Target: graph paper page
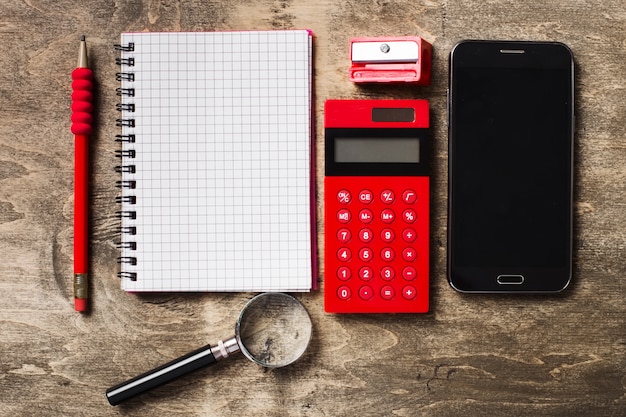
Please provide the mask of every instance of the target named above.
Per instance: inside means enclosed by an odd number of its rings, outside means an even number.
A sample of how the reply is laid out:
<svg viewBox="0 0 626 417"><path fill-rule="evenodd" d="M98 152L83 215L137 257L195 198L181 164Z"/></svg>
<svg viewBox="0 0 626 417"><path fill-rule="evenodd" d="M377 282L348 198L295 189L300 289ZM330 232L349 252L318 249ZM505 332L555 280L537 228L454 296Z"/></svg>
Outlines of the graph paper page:
<svg viewBox="0 0 626 417"><path fill-rule="evenodd" d="M121 44L130 48L121 52L123 76L121 82L123 138L135 137L122 142L122 165L135 167L123 169L122 238L122 288L131 291L306 291L312 288L311 135L312 96L311 85L311 34L303 30L199 33L122 33Z"/></svg>

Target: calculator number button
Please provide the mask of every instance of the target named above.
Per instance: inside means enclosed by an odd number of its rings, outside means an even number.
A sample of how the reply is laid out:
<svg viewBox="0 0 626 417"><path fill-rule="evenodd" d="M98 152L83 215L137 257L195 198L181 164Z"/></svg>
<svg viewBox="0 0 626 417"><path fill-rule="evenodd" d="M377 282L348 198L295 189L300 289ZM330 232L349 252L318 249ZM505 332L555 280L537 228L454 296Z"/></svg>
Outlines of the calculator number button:
<svg viewBox="0 0 626 417"><path fill-rule="evenodd" d="M393 249L388 247L381 249L381 258L385 261L389 262L393 260L395 257L395 253Z"/></svg>
<svg viewBox="0 0 626 417"><path fill-rule="evenodd" d="M373 233L371 229L367 228L364 228L359 231L359 237L360 241L365 243L370 242L373 238Z"/></svg>
<svg viewBox="0 0 626 417"><path fill-rule="evenodd" d="M340 243L346 243L350 241L352 236L351 237L351 232L349 229L345 228L341 228L337 233L337 238Z"/></svg>
<svg viewBox="0 0 626 417"><path fill-rule="evenodd" d="M338 298L342 300L346 300L350 299L351 295L351 289L347 286L342 286L338 288L337 293Z"/></svg>
<svg viewBox="0 0 626 417"><path fill-rule="evenodd" d="M394 230L389 228L386 228L381 231L381 240L386 243L388 243L392 242L395 238L395 234Z"/></svg>
<svg viewBox="0 0 626 417"><path fill-rule="evenodd" d="M392 267L388 266L387 266L381 269L381 278L387 281L388 281L392 280L395 276L395 271Z"/></svg>
<svg viewBox="0 0 626 417"><path fill-rule="evenodd" d="M346 248L340 248L337 252L337 258L341 261L342 261L346 262L350 260L352 256L350 249Z"/></svg>
<svg viewBox="0 0 626 417"><path fill-rule="evenodd" d="M349 280L351 277L351 271L348 267L342 266L337 271L337 276L340 280L345 281Z"/></svg>
<svg viewBox="0 0 626 417"><path fill-rule="evenodd" d="M359 251L359 259L364 262L371 261L373 257L373 253L371 249L366 247L365 248L361 248Z"/></svg>
<svg viewBox="0 0 626 417"><path fill-rule="evenodd" d="M373 277L373 270L369 267L362 267L359 271L359 276L362 280L367 281L371 280Z"/></svg>

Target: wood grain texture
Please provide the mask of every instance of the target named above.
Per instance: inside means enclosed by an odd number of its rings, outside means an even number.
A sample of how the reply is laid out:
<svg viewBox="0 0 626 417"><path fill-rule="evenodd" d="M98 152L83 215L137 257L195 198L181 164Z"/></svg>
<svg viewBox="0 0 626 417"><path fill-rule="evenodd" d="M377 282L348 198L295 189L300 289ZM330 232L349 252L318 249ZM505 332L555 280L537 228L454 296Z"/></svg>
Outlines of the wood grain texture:
<svg viewBox="0 0 626 417"><path fill-rule="evenodd" d="M357 416L626 416L625 192L626 188L626 11L622 0L559 0L550 2L385 0L360 1L302 0L163 1L113 2L100 0L70 1L6 0L0 10L0 30L3 48L0 58L0 392L0 416ZM186 31L307 27L314 30L319 202L323 195L323 101L328 98L427 98L432 105L434 160L432 207L432 311L424 315L324 315L321 292L298 296L310 311L315 328L312 343L304 358L287 368L267 371L238 356L117 407L109 406L103 393L108 387L201 346L232 335L236 316L251 294L187 294L129 295L120 290L117 277L115 160L115 53L112 47L122 31ZM558 40L570 45L576 57L577 87L575 281L562 297L465 296L451 290L445 279L447 157L446 98L448 54L454 43L464 38ZM78 39L85 33L96 78L96 131L91 140L91 314L79 315L72 308L73 139L69 133L70 73L76 62ZM349 37L382 35L421 35L434 45L433 83L425 88L385 87L357 87L347 80ZM318 205L320 243L323 235L322 206Z"/></svg>

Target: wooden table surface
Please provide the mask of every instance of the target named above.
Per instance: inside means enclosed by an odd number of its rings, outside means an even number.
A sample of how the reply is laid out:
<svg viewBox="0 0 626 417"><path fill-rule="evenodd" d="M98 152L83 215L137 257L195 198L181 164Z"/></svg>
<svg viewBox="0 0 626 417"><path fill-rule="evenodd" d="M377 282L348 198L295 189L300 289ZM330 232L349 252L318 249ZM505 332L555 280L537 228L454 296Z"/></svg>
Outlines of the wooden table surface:
<svg viewBox="0 0 626 417"><path fill-rule="evenodd" d="M98 0L74 1L4 0L0 11L0 274L0 415L5 416L511 416L626 416L626 274L625 262L626 188L626 7L623 0L526 2L469 0L352 0L110 1ZM298 295L313 316L314 337L305 357L288 368L267 371L240 357L199 372L117 407L109 406L103 394L108 387L201 346L231 335L238 312L252 294L185 294L131 295L120 290L116 273L117 241L115 150L116 87L113 45L122 31L198 31L310 27L314 32L317 133L318 235L322 240L323 102L329 98L427 98L432 106L433 167L431 313L420 315L328 315L323 312L322 291ZM456 42L464 38L555 40L568 44L576 56L576 108L575 279L570 289L562 296L469 296L452 291L445 279L447 156L446 95L449 50ZM91 63L96 75L96 130L91 140L91 313L83 316L73 310L71 278L73 270L73 138L69 132L70 74L76 63L79 37L86 34ZM385 87L358 88L347 80L348 43L351 36L420 35L434 45L433 83L423 88Z"/></svg>

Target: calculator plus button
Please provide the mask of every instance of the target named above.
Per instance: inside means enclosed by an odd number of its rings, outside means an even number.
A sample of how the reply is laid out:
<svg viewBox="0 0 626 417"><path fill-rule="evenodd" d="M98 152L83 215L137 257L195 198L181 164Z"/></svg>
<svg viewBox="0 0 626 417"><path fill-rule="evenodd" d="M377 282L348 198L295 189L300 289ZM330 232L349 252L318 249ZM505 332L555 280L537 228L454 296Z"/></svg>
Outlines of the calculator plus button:
<svg viewBox="0 0 626 417"><path fill-rule="evenodd" d="M359 271L359 276L362 280L367 281L371 280L373 277L373 270L369 267L362 267Z"/></svg>
<svg viewBox="0 0 626 417"><path fill-rule="evenodd" d="M403 192L402 199L404 203L409 204L414 204L417 199L417 195L415 191L410 189L408 189Z"/></svg>
<svg viewBox="0 0 626 417"><path fill-rule="evenodd" d="M350 203L352 198L351 193L347 190L343 189L345 190L342 190L338 191L337 195L337 199L340 204L348 204Z"/></svg>
<svg viewBox="0 0 626 417"><path fill-rule="evenodd" d="M402 253L402 257L405 261L410 262L415 260L417 256L417 254L415 249L410 247L408 247L404 249Z"/></svg>
<svg viewBox="0 0 626 417"><path fill-rule="evenodd" d="M395 276L395 271L392 267L388 266L387 266L381 269L381 278L387 281L388 281L392 280Z"/></svg>
<svg viewBox="0 0 626 417"><path fill-rule="evenodd" d="M384 242L389 243L393 241L395 237L394 229L386 228L381 231L381 238Z"/></svg>
<svg viewBox="0 0 626 417"><path fill-rule="evenodd" d="M415 230L411 228L407 228L403 230L402 237L405 242L410 243L414 242L417 236Z"/></svg>
<svg viewBox="0 0 626 417"><path fill-rule="evenodd" d="M410 300L414 299L416 297L417 293L417 292L414 286L409 285L404 287L402 291L402 295L405 299Z"/></svg>
<svg viewBox="0 0 626 417"><path fill-rule="evenodd" d="M416 277L417 273L415 268L411 266L406 266L408 267L403 268L402 275L405 280L410 281L414 280Z"/></svg>
<svg viewBox="0 0 626 417"><path fill-rule="evenodd" d="M395 257L395 253L393 249L389 247L388 247L381 249L381 258L385 261L389 262L393 260Z"/></svg>
<svg viewBox="0 0 626 417"><path fill-rule="evenodd" d="M337 276L339 280L345 281L349 280L351 277L351 270L347 267L343 266L337 269Z"/></svg>
<svg viewBox="0 0 626 417"><path fill-rule="evenodd" d="M381 213L381 221L388 224L392 223L395 219L395 213L390 209L384 209Z"/></svg>
<svg viewBox="0 0 626 417"><path fill-rule="evenodd" d="M373 290L370 286L367 285L363 286L359 289L359 297L364 300L370 300L373 296Z"/></svg>
<svg viewBox="0 0 626 417"><path fill-rule="evenodd" d="M371 241L373 237L373 233L371 229L367 228L364 228L359 231L359 238L362 242L366 243Z"/></svg>
<svg viewBox="0 0 626 417"><path fill-rule="evenodd" d="M416 219L417 216L415 211L411 209L407 209L403 211L403 216L402 214L403 220L407 223L414 223Z"/></svg>
<svg viewBox="0 0 626 417"><path fill-rule="evenodd" d="M359 202L363 204L370 204L373 200L373 193L369 190L361 190L359 194Z"/></svg>
<svg viewBox="0 0 626 417"><path fill-rule="evenodd" d="M347 248L340 248L337 252L337 258L341 261L347 262L348 261L351 259L351 251Z"/></svg>
<svg viewBox="0 0 626 417"><path fill-rule="evenodd" d="M373 256L373 253L371 249L366 247L362 248L361 248L359 252L359 258L364 262L372 260Z"/></svg>
<svg viewBox="0 0 626 417"><path fill-rule="evenodd" d="M337 233L337 238L340 243L346 243L350 241L351 239L351 232L349 229L345 228L341 228Z"/></svg>
<svg viewBox="0 0 626 417"><path fill-rule="evenodd" d="M349 210L345 209L340 209L337 213L337 220L341 223L345 224L351 221L351 214Z"/></svg>
<svg viewBox="0 0 626 417"><path fill-rule="evenodd" d="M348 300L351 296L351 289L347 286L342 286L338 288L337 293L338 298L342 300Z"/></svg>
<svg viewBox="0 0 626 417"><path fill-rule="evenodd" d="M362 223L368 224L372 222L373 218L373 214L371 210L367 209L364 209L360 211L359 215L359 219L360 219Z"/></svg>
<svg viewBox="0 0 626 417"><path fill-rule="evenodd" d="M381 201L385 204L391 204L395 201L395 196L392 190L386 189L381 192L380 197Z"/></svg>
<svg viewBox="0 0 626 417"><path fill-rule="evenodd" d="M389 300L393 299L395 295L395 291L393 287L392 286L386 285L381 288L381 298L386 299L384 300Z"/></svg>

